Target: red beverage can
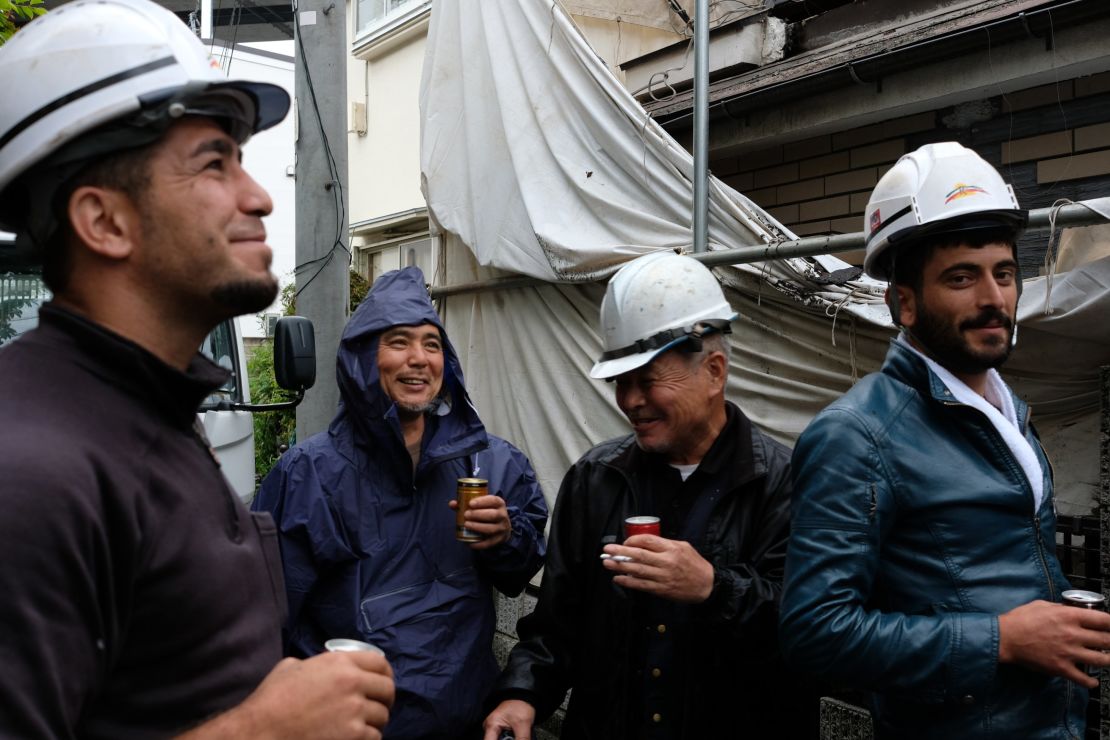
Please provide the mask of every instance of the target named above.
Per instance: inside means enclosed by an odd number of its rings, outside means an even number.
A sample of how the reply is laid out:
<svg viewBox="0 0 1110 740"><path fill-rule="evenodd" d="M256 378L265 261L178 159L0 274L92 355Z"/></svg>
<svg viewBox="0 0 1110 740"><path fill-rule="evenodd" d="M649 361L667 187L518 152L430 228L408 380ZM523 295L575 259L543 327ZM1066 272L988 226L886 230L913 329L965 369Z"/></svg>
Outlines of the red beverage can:
<svg viewBox="0 0 1110 740"><path fill-rule="evenodd" d="M660 518L653 516L634 516L626 519L624 523L625 539L638 534L649 534L661 536L660 522Z"/></svg>

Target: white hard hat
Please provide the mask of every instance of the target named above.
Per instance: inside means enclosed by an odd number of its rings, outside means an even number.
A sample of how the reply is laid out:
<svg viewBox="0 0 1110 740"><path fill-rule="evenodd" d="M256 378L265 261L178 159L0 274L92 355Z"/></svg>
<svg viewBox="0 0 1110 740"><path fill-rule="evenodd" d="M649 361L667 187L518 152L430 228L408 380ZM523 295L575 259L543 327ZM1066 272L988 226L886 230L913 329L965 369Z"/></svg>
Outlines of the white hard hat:
<svg viewBox="0 0 1110 740"><path fill-rule="evenodd" d="M864 269L873 279L890 280L888 249L904 243L919 243L919 237L999 227L1012 229L1015 242L1026 222L1027 215L1019 206L1013 191L994 168L973 151L955 142L943 142L925 145L901 158L876 184L865 211L864 231L867 235Z"/></svg>
<svg viewBox="0 0 1110 740"><path fill-rule="evenodd" d="M718 281L707 267L693 258L668 252L657 252L635 259L622 267L609 282L600 310L604 353L589 373L592 378L611 378L647 364L661 353L693 337L699 337L711 331L731 332L730 323L737 315L726 299Z"/></svg>
<svg viewBox="0 0 1110 740"><path fill-rule="evenodd" d="M0 108L0 194L23 174L57 154L68 160L86 159L151 142L175 119L183 115L209 115L227 120L229 132L239 140L282 121L289 107L289 95L278 85L227 80L200 41L176 15L148 0L78 0L63 5L31 22L0 48L0 65L5 77L5 103ZM130 130L106 138L98 145L84 143L92 130L138 115L148 117L133 123ZM146 139L137 134L150 127L158 134ZM7 226L8 217L0 215L0 227Z"/></svg>

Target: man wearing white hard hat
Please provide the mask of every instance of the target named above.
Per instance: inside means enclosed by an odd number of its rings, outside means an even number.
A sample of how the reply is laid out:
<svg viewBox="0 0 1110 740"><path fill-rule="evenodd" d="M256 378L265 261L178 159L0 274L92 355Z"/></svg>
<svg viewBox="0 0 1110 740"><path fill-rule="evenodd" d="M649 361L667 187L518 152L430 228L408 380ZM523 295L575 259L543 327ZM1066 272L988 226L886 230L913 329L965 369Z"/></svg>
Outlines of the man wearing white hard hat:
<svg viewBox="0 0 1110 740"><path fill-rule="evenodd" d="M781 637L790 665L869 692L877 736L887 738L1082 738L1088 689L1098 684L1080 665L1110 666L1110 614L1060 605L1067 583L1055 555L1055 518L1051 469L1029 420L1029 409L998 376L1016 338L1015 317L1021 282L1015 246L1026 219L1010 187L986 161L955 142L927 145L899 160L876 185L865 213L866 270L872 277L890 281L886 298L901 333L892 343L883 366L818 415L799 438L793 458L795 481L792 531L782 609Z"/></svg>
<svg viewBox="0 0 1110 740"><path fill-rule="evenodd" d="M531 737L533 723L550 715L572 688L561 737L650 740L654 738L802 737L817 708L782 670L776 639L776 621L789 519L789 450L757 429L725 395L730 349L727 335L736 316L712 272L692 257L660 252L628 262L610 281L600 309L604 351L590 375L614 381L617 402L634 433L595 446L563 478L554 513L537 609L518 623L519 640L491 696L497 706L486 720L486 740L510 728L518 739ZM641 516L657 519L656 533L630 534L625 521Z"/></svg>
<svg viewBox="0 0 1110 740"><path fill-rule="evenodd" d="M252 515L230 488L195 421L199 401L227 380L227 372L196 353L204 336L222 320L269 306L277 291L262 219L273 208L269 196L240 166L240 146L254 133L280 122L289 108L289 95L275 85L227 81L211 63L201 43L173 14L145 0L77 0L34 20L0 48L0 67L6 76L5 103L0 110L0 229L14 231L31 259L42 259L43 278L55 297L41 309L38 327L0 351L0 625L4 632L0 676L0 736L24 738L380 738L394 692L390 667L378 654L332 654L304 661L280 661L284 598L275 527L267 515Z"/></svg>

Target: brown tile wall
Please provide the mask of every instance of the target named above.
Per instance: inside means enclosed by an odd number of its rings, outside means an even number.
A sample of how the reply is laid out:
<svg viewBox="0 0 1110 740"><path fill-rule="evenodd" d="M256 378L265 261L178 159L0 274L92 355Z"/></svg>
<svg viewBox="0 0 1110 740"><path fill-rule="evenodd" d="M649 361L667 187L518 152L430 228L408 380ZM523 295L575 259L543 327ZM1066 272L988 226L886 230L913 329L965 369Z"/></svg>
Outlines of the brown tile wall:
<svg viewBox="0 0 1110 740"><path fill-rule="evenodd" d="M942 122L949 109L922 113L733 156L709 163L712 169L800 236L847 233L863 230L863 213L871 189L891 165L903 154L929 141L958 140L976 150L1013 182L1024 207L1049 206L1055 197L1088 198L1092 192L1110 195L1110 106L1093 97L1110 93L1110 72L1016 92L991 99L997 113L993 119L962 130L948 130ZM862 259L862 254L852 253L840 256L856 263Z"/></svg>

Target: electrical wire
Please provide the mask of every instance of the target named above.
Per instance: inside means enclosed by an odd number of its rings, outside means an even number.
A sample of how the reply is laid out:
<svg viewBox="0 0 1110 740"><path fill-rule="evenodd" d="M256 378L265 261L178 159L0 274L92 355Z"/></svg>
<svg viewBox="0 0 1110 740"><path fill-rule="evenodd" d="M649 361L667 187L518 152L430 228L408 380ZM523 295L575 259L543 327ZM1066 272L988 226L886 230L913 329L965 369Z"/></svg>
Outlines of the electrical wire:
<svg viewBox="0 0 1110 740"><path fill-rule="evenodd" d="M234 5L231 16L232 37L230 43L225 50L227 54L227 61L225 69L225 75L230 77L230 70L234 57L237 40L238 31L241 23L242 10L242 6L239 0L234 0Z"/></svg>

